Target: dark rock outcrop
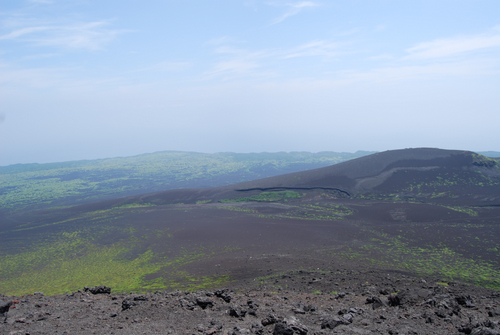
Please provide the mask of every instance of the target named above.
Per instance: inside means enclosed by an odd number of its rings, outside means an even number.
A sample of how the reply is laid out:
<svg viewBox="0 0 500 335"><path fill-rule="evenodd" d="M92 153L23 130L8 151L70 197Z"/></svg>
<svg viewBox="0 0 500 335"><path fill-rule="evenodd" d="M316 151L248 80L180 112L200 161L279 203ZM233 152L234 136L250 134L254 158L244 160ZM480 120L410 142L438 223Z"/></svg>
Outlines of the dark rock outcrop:
<svg viewBox="0 0 500 335"><path fill-rule="evenodd" d="M84 292L89 292L95 295L98 294L111 294L111 288L106 286L96 286L94 287L84 287Z"/></svg>

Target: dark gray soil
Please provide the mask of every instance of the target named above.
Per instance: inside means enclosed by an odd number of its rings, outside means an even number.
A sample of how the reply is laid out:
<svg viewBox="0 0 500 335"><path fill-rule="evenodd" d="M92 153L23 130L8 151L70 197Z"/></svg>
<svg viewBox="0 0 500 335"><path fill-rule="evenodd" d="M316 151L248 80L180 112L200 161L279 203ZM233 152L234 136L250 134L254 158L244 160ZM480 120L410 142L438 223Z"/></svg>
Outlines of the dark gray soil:
<svg viewBox="0 0 500 335"><path fill-rule="evenodd" d="M500 292L454 283L443 285L430 278L419 278L397 273L335 269L322 272L296 271L270 278L262 283L240 283L236 286L216 290L192 292L159 292L144 294L119 295L107 294L106 287L88 288L71 294L55 296L45 296L41 293L19 297L0 296L0 310L4 305L5 319L0 325L0 334L229 334L476 334L500 334Z"/></svg>

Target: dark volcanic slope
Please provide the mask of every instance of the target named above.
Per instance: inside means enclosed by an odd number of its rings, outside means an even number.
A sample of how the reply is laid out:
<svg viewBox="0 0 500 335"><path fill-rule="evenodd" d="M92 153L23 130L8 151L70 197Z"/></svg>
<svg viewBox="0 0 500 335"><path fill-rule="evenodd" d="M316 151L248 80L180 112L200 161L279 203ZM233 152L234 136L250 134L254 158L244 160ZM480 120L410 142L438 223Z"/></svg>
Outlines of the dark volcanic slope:
<svg viewBox="0 0 500 335"><path fill-rule="evenodd" d="M257 180L224 187L200 190L179 190L163 192L141 196L142 201L162 203L193 203L200 200L215 201L253 195L263 191L294 190L324 190L331 191L342 197L398 197L425 200L432 198L433 202L472 205L500 205L500 169L497 161L468 151L447 150L428 148L418 148L382 152L327 167Z"/></svg>
<svg viewBox="0 0 500 335"><path fill-rule="evenodd" d="M458 280L500 290L500 171L498 161L470 152L422 148L383 152L328 167L211 189L185 189L153 193L66 208L10 216L0 227L0 292L28 293L40 290L50 294L68 292L82 287L102 284L113 287L117 292L143 290L208 287L231 281L239 282L291 270L331 271L342 261L355 268L405 271L439 277L439 283Z"/></svg>

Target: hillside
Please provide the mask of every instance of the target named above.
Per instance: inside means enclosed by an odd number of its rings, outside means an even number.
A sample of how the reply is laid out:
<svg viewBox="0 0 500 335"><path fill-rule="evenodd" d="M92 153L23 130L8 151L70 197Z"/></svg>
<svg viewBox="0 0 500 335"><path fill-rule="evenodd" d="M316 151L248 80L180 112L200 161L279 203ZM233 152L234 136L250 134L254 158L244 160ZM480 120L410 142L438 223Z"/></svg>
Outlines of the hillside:
<svg viewBox="0 0 500 335"><path fill-rule="evenodd" d="M322 167L365 155L371 152L342 153L330 152L311 153L307 152L251 153L247 154L229 153L208 154L189 152L164 151L155 153L129 157L42 164L19 164L0 167L0 212L68 206L144 193L183 188L203 188L220 186L277 175Z"/></svg>
<svg viewBox="0 0 500 335"><path fill-rule="evenodd" d="M149 202L157 204L194 203L198 201L219 201L225 199L254 196L264 191L327 191L338 197L353 198L367 198L383 200L404 199L414 201L473 206L487 206L500 204L500 164L497 160L466 151L443 150L428 148L396 150L377 153L326 167L241 183L229 186L202 190L176 190L137 197L130 201Z"/></svg>
<svg viewBox="0 0 500 335"><path fill-rule="evenodd" d="M497 226L500 219L500 172L497 161L471 152L422 148L382 152L327 167L214 188L172 190L103 201L64 208L8 215L0 227L0 268L0 293L23 294L40 290L48 294L70 292L84 286L109 285L118 292L184 289L192 290L239 283L288 271L325 269L329 271L340 264L380 271L402 271L409 274L430 276L441 282L459 281L500 290L500 231Z"/></svg>

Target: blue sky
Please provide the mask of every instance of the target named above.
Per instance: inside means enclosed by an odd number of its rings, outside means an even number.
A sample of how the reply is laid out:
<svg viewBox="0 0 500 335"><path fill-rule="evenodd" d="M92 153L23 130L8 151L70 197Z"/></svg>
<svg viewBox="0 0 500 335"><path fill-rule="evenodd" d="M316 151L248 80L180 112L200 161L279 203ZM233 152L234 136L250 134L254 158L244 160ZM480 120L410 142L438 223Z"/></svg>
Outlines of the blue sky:
<svg viewBox="0 0 500 335"><path fill-rule="evenodd" d="M160 1L30 0L9 0L0 4L0 165L125 156L164 150L211 152L229 151L240 152L385 150L421 146L481 151L500 150L500 6L499 0L447 1L354 0L350 1L213 1L165 0Z"/></svg>

